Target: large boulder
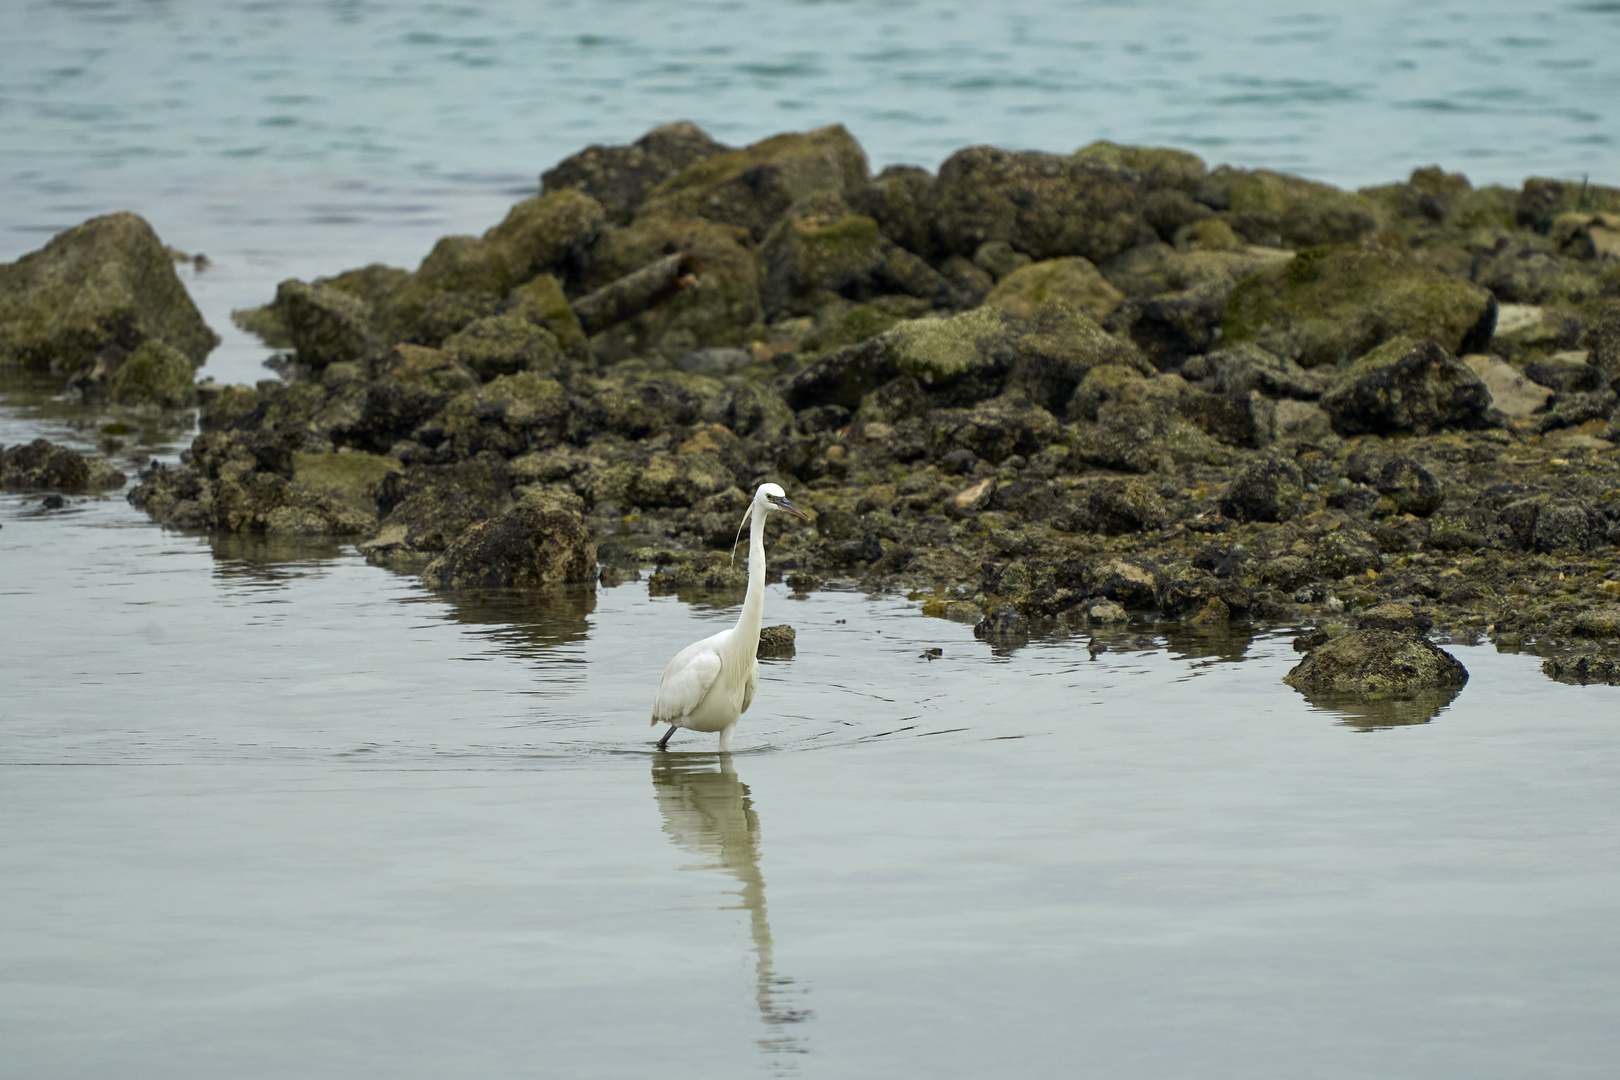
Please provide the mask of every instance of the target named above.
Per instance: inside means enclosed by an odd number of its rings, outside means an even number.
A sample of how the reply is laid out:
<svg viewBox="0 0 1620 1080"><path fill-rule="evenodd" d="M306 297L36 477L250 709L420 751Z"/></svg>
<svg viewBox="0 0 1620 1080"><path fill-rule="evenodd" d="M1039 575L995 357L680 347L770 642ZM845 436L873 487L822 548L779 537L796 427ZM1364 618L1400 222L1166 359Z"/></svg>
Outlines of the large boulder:
<svg viewBox="0 0 1620 1080"><path fill-rule="evenodd" d="M379 483L375 503L383 517L374 536L358 545L361 552L372 562L397 563L443 551L471 525L499 516L511 507L511 481L506 463L494 455L485 455L445 466L415 466L386 476Z"/></svg>
<svg viewBox="0 0 1620 1080"><path fill-rule="evenodd" d="M309 284L294 278L280 283L272 306L296 351L299 362L318 370L335 363L361 360L377 346L372 325L373 311L368 302L349 292L320 283Z"/></svg>
<svg viewBox="0 0 1620 1080"><path fill-rule="evenodd" d="M1433 341L1415 343L1403 338L1387 342L1341 372L1320 403L1338 434L1428 434L1447 427L1480 427L1490 424L1491 396L1485 385L1468 366Z"/></svg>
<svg viewBox="0 0 1620 1080"><path fill-rule="evenodd" d="M936 231L947 249L969 257L986 241L1002 241L1038 260L1074 255L1101 262L1137 242L1146 226L1138 206L1142 185L1137 172L1090 158L1072 157L1036 152L1015 152L979 145L956 152L940 168L937 185Z"/></svg>
<svg viewBox="0 0 1620 1080"><path fill-rule="evenodd" d="M1481 351L1490 340L1496 316L1496 300L1487 290L1428 269L1412 256L1398 251L1344 246L1325 246L1302 251L1286 263L1257 272L1239 283L1229 298L1222 323L1223 345L1229 347L1249 341L1309 369L1323 365L1343 366L1399 335L1432 340L1454 354Z"/></svg>
<svg viewBox="0 0 1620 1080"><path fill-rule="evenodd" d="M647 196L640 215L705 219L745 230L758 242L793 203L814 194L828 194L845 199L868 184L868 168L864 151L842 125L834 125L803 133L781 134L739 150L717 154L687 167L657 185Z"/></svg>
<svg viewBox="0 0 1620 1080"><path fill-rule="evenodd" d="M560 355L560 344L551 331L517 315L496 315L473 321L443 343L443 352L453 362L463 365L485 380L526 371L554 374Z"/></svg>
<svg viewBox="0 0 1620 1080"><path fill-rule="evenodd" d="M684 169L731 149L708 136L700 127L688 121L678 121L656 127L631 144L619 146L593 145L563 160L540 176L543 195L571 189L587 194L602 206L608 220L617 225L629 224L651 188Z"/></svg>
<svg viewBox="0 0 1620 1080"><path fill-rule="evenodd" d="M876 221L884 236L904 248L925 257L931 257L938 251L933 228L936 178L925 170L914 166L888 166L871 183L847 196L852 208Z"/></svg>
<svg viewBox="0 0 1620 1080"><path fill-rule="evenodd" d="M122 487L127 477L104 459L88 457L78 452L40 438L28 444L20 444L7 448L0 446L0 488L15 491L53 490L72 492Z"/></svg>
<svg viewBox="0 0 1620 1080"><path fill-rule="evenodd" d="M596 543L583 522L579 499L542 489L525 496L516 506L500 517L470 525L447 549L421 572L427 587L438 589L532 587L555 583L593 580L596 573Z"/></svg>
<svg viewBox="0 0 1620 1080"><path fill-rule="evenodd" d="M150 339L173 347L196 368L220 340L204 322L175 272L172 258L149 224L136 214L124 212L98 217L56 236L43 248L9 264L0 264L0 366L20 366L66 373L74 371L108 349L129 355Z"/></svg>

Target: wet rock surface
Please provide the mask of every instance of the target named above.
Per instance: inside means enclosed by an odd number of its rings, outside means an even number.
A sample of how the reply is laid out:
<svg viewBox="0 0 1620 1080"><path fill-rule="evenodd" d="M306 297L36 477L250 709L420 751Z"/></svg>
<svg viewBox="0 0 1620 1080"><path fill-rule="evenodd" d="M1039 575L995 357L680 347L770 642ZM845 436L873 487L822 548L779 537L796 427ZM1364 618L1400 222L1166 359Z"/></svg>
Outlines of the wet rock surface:
<svg viewBox="0 0 1620 1080"><path fill-rule="evenodd" d="M121 488L126 482L126 476L105 459L87 456L69 448L59 446L41 438L28 443L7 447L0 446L0 489L15 491L81 492Z"/></svg>
<svg viewBox="0 0 1620 1080"><path fill-rule="evenodd" d="M741 578L727 555L748 490L772 478L820 514L814 526L778 523L769 570L801 591L834 584L912 591L929 613L976 623L985 639L1012 648L1029 636L1148 619L1191 628L1282 623L1537 650L1597 672L1616 654L1620 485L1615 406L1620 387L1620 258L1611 245L1613 188L1533 180L1516 192L1427 168L1398 183L1350 192L1276 173L1209 166L1185 151L1096 143L1068 156L968 147L932 173L907 166L871 175L862 148L838 125L730 149L687 124L658 129L628 147L592 147L546 172L542 190L480 236L444 237L413 271L372 265L284 286L238 320L289 355L286 381L201 389L199 436L180 463L148 470L129 497L171 527L350 536L373 560L426 573L441 589L590 579L598 557L617 574L650 569L655 590L733 589ZM178 317L86 318L44 301L40 313L0 309L6 358L79 378L82 392L172 409L188 399L175 373L205 353L212 336ZM150 242L132 220L83 227L121 235L122 265L149 265ZM67 235L3 272L63 259L77 241Z"/></svg>

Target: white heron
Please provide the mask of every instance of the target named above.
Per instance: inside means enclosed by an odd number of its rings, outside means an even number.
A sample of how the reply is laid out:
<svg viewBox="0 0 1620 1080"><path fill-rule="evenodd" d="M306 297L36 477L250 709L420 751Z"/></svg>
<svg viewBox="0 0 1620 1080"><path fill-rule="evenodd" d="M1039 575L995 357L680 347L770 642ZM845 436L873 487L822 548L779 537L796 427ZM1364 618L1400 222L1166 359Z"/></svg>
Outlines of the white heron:
<svg viewBox="0 0 1620 1080"><path fill-rule="evenodd" d="M751 705L758 680L757 652L763 612L765 575L764 533L766 517L772 510L785 510L808 522L810 515L787 499L784 489L772 482L760 485L742 521L750 525L747 591L736 626L694 643L677 654L663 671L652 709L651 724L667 723L671 726L656 745L663 751L677 728L719 733L719 752L729 752L732 734L740 717Z"/></svg>

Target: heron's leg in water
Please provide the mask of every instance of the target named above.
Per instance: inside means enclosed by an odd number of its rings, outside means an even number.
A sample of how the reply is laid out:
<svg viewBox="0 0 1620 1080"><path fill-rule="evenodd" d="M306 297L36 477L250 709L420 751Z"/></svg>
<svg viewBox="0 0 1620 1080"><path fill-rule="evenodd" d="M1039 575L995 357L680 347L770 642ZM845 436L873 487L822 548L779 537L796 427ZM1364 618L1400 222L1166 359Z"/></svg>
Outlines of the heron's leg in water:
<svg viewBox="0 0 1620 1080"><path fill-rule="evenodd" d="M735 728L735 722L733 724L722 729L719 736L719 753L729 753L732 735Z"/></svg>
<svg viewBox="0 0 1620 1080"><path fill-rule="evenodd" d="M657 749L663 751L667 749L667 744L677 729L677 725L671 725L668 730L657 743Z"/></svg>

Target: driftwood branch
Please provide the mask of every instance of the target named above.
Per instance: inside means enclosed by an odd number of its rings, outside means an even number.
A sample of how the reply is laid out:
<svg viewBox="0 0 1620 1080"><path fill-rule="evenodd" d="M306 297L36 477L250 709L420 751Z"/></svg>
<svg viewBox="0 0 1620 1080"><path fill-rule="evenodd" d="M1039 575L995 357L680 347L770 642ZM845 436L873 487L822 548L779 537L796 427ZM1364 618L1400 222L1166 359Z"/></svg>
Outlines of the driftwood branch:
<svg viewBox="0 0 1620 1080"><path fill-rule="evenodd" d="M573 308L585 333L593 335L643 312L694 286L700 266L697 257L685 252L664 257L606 285L574 301Z"/></svg>

